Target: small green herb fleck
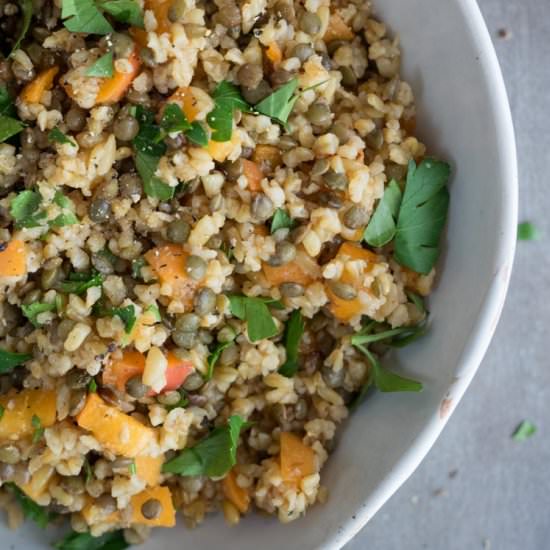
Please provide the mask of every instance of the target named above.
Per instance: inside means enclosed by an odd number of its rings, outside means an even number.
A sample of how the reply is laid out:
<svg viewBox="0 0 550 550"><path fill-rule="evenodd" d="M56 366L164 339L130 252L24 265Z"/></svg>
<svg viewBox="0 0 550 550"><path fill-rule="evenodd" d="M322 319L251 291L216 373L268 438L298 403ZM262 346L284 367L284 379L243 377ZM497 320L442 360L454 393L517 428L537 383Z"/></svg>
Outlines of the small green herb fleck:
<svg viewBox="0 0 550 550"><path fill-rule="evenodd" d="M540 234L536 226L529 222L523 222L518 225L518 232L517 236L518 240L523 241L532 241L540 239Z"/></svg>
<svg viewBox="0 0 550 550"><path fill-rule="evenodd" d="M89 288L96 286L102 286L103 282L103 277L100 273L78 272L73 272L69 274L68 280L61 283L60 288L62 292L67 293L78 294L76 295L83 294Z"/></svg>
<svg viewBox="0 0 550 550"><path fill-rule="evenodd" d="M113 61L113 53L110 51L95 61L86 71L86 76L94 77L111 78L114 72Z"/></svg>
<svg viewBox="0 0 550 550"><path fill-rule="evenodd" d="M5 410L4 406L0 405L0 420L1 420L4 414Z"/></svg>
<svg viewBox="0 0 550 550"><path fill-rule="evenodd" d="M528 420L524 420L518 425L513 434L512 437L514 441L522 442L531 437L536 433L537 429L533 423Z"/></svg>
<svg viewBox="0 0 550 550"><path fill-rule="evenodd" d="M294 310L291 315L286 325L285 332L284 341L287 355L285 363L279 368L279 373L286 377L291 377L295 375L298 369L299 347L300 341L304 332L305 325L300 310Z"/></svg>
<svg viewBox="0 0 550 550"><path fill-rule="evenodd" d="M139 258L132 260L131 266L132 272L132 277L135 279L140 279L141 277L141 268L145 266L146 262L144 258Z"/></svg>
<svg viewBox="0 0 550 550"><path fill-rule="evenodd" d="M285 210L281 208L277 208L272 219L271 226L271 234L275 233L278 229L286 228L290 229L293 227L294 223L290 216Z"/></svg>
<svg viewBox="0 0 550 550"><path fill-rule="evenodd" d="M187 119L186 116L179 105L174 103L170 103L165 107L160 124L161 129L167 134L178 132L184 132L191 129L191 125Z"/></svg>
<svg viewBox="0 0 550 550"><path fill-rule="evenodd" d="M33 415L31 421L32 427L34 428L34 432L32 438L33 445L34 444L41 440L44 434L45 430L40 419L37 415Z"/></svg>
<svg viewBox="0 0 550 550"><path fill-rule="evenodd" d="M205 380L211 380L214 370L214 368L221 355L224 350L232 345L237 335L236 333L233 333L233 338L225 342L221 342L217 343L214 349L207 359L207 363L208 367L207 372L205 376Z"/></svg>
<svg viewBox="0 0 550 550"><path fill-rule="evenodd" d="M253 342L275 336L278 331L275 323L268 308L268 304L278 306L274 300L270 299L242 296L244 295L229 295L231 313L236 317L247 322L247 331L250 341Z"/></svg>
<svg viewBox="0 0 550 550"><path fill-rule="evenodd" d="M96 378L92 378L89 383L88 386L88 392L91 393L96 393L97 391L97 383L95 379Z"/></svg>
<svg viewBox="0 0 550 550"><path fill-rule="evenodd" d="M298 79L294 78L279 88L256 105L255 104L254 110L271 118L285 127L287 126L289 116L295 104L299 97L299 95L295 93L298 86Z"/></svg>
<svg viewBox="0 0 550 550"><path fill-rule="evenodd" d="M46 216L45 212L39 211L39 209L42 199L41 195L38 192L30 190L24 190L13 198L10 205L10 213L16 223L16 227L21 228L23 227L30 228L39 226Z"/></svg>
<svg viewBox="0 0 550 550"><path fill-rule="evenodd" d="M231 139L233 123L233 117L234 111L239 110L246 112L250 112L250 107L247 102L243 99L238 88L228 81L222 81L215 89L212 95L215 104L214 108L207 116L207 121L209 125L213 130L211 139L219 142L229 141Z"/></svg>
<svg viewBox="0 0 550 550"><path fill-rule="evenodd" d="M136 107L136 117L140 126L139 132L132 142L135 152L135 162L136 168L143 182L144 189L146 196L157 198L163 201L169 200L174 196L175 188L170 186L155 175L160 160L166 152L166 145L162 142L163 136L160 127L154 124L154 114L140 106Z"/></svg>
<svg viewBox="0 0 550 550"><path fill-rule="evenodd" d="M10 372L16 367L24 363L32 358L32 354L22 353L16 353L8 351L4 349L0 348L0 374L5 374Z"/></svg>
<svg viewBox="0 0 550 550"><path fill-rule="evenodd" d="M54 142L62 144L69 144L74 147L76 147L76 143L59 129L58 127L51 129L48 135L48 139L50 142Z"/></svg>
<svg viewBox="0 0 550 550"><path fill-rule="evenodd" d="M50 312L56 310L56 303L45 303L35 302L27 305L23 304L21 308L23 314L31 323L34 327L38 328L43 325L37 319L39 314L46 312Z"/></svg>
<svg viewBox="0 0 550 550"><path fill-rule="evenodd" d="M128 468L130 475L136 475L137 473L137 469L135 461L132 461L129 466Z"/></svg>
<svg viewBox="0 0 550 550"><path fill-rule="evenodd" d="M191 124L191 128L185 132L186 137L193 143L201 147L205 147L208 143L208 134L203 125L198 121L193 121Z"/></svg>
<svg viewBox="0 0 550 550"><path fill-rule="evenodd" d="M170 411L176 408L183 408L187 406L189 402L186 392L184 389L179 389L178 391L180 395L179 401L174 404L166 406L166 411Z"/></svg>
<svg viewBox="0 0 550 550"><path fill-rule="evenodd" d="M101 8L115 18L119 22L128 24L134 27L144 28L144 23L142 11L137 2L133 0L108 0L106 1L100 1L98 4Z"/></svg>
<svg viewBox="0 0 550 550"><path fill-rule="evenodd" d="M116 308L112 308L111 312L113 316L118 316L122 320L125 325L125 332L129 334L131 333L136 321L135 307L132 305L128 305L128 306Z"/></svg>

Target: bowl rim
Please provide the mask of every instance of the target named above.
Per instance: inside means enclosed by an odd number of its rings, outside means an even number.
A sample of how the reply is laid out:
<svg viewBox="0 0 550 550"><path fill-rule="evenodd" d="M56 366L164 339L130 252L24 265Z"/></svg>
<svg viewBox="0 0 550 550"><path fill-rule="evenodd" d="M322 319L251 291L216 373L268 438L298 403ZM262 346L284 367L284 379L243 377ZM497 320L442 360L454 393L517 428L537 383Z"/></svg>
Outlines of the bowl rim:
<svg viewBox="0 0 550 550"><path fill-rule="evenodd" d="M517 240L518 204L518 169L516 143L512 116L503 76L491 36L476 0L460 0L458 4L470 26L480 51L484 52L484 72L491 85L493 96L491 113L495 121L497 138L496 144L505 176L502 180L502 200L497 230L500 237L495 255L493 275L484 301L480 306L478 317L467 338L457 370L460 374L452 383L440 405L415 441L403 456L395 468L351 517L340 525L323 545L321 550L338 550L351 540L413 473L433 446L475 375L494 335L505 301L509 285Z"/></svg>

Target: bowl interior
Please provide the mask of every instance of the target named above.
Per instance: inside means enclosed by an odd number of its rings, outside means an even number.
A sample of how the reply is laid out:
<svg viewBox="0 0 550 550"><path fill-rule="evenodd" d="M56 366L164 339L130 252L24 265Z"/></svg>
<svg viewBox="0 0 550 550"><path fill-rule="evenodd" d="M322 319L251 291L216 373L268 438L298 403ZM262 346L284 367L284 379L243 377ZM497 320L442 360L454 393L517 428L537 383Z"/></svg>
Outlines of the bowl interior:
<svg viewBox="0 0 550 550"><path fill-rule="evenodd" d="M506 290L513 256L516 225L516 171L514 142L510 116L501 76L490 39L474 0L378 0L378 15L400 35L404 53L404 75L413 87L417 99L419 132L434 154L452 162L454 169L446 253L441 265L442 275L430 305L432 326L429 336L394 357L396 367L425 382L425 390L422 394L372 395L344 426L336 450L323 471L323 483L329 487L329 503L312 508L303 520L282 526L277 521L256 516L245 518L238 528L228 529L220 517L211 518L196 529L157 530L152 540L140 548L146 550L192 548L203 550L221 547L249 550L337 548L349 540L411 473L433 443L475 372L496 325ZM45 547L45 534L28 525L15 534L0 526L2 546L35 550Z"/></svg>

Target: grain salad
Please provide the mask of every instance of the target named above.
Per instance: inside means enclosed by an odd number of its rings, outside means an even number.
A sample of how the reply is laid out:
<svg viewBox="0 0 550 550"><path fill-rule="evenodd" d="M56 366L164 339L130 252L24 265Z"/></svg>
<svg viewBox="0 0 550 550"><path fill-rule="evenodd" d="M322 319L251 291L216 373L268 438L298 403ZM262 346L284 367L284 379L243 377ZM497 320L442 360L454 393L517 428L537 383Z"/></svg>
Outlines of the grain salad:
<svg viewBox="0 0 550 550"><path fill-rule="evenodd" d="M0 78L0 503L12 528L28 517L43 527L64 522L71 530L56 546L60 550L124 547L144 541L153 527L175 527L177 513L189 528L220 509L231 526L256 509L289 523L329 497L320 473L335 445L337 429L371 391L421 391L422 383L392 372L389 348L405 346L425 333L428 315L423 299L431 293L448 206L449 164L431 157L415 135L416 117L412 88L400 78L400 45L364 0L2 0Z"/></svg>

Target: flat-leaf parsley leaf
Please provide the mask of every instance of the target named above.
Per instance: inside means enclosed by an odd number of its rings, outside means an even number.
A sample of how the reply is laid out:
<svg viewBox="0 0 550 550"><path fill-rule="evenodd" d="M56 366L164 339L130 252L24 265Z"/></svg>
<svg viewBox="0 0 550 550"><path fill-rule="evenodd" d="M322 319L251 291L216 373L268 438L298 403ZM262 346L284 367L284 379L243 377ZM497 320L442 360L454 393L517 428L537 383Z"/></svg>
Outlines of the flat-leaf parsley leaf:
<svg viewBox="0 0 550 550"><path fill-rule="evenodd" d="M303 334L305 325L299 309L293 311L286 325L284 340L286 351L286 361L279 369L279 373L286 377L291 377L295 375L298 369L299 347L300 341Z"/></svg>
<svg viewBox="0 0 550 550"><path fill-rule="evenodd" d="M449 202L449 195L447 184L450 174L450 167L447 163L431 159L426 159L417 166L413 160L409 164L406 185L398 217L395 241L395 257L398 262L418 273L428 274L435 264L439 256L440 248L439 244L442 231L446 221Z"/></svg>
<svg viewBox="0 0 550 550"><path fill-rule="evenodd" d="M379 202L374 213L365 230L363 238L368 244L374 247L381 247L387 244L394 238L396 230L396 222L402 196L401 189L396 181L392 180L386 189L382 198Z"/></svg>
<svg viewBox="0 0 550 550"><path fill-rule="evenodd" d="M96 60L91 66L87 68L86 72L86 76L95 77L111 78L114 72L113 61L113 53L110 51Z"/></svg>
<svg viewBox="0 0 550 550"><path fill-rule="evenodd" d="M192 476L205 475L209 477L219 477L224 475L236 464L236 454L239 436L242 429L249 426L239 415L234 415L229 418L227 425L215 428L208 436L200 441L193 447L184 449L179 455L165 463L162 469L163 473L171 473L186 476Z"/></svg>

